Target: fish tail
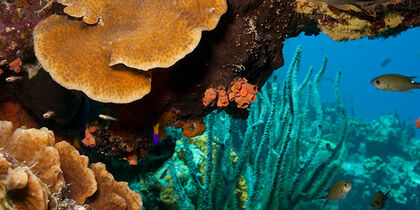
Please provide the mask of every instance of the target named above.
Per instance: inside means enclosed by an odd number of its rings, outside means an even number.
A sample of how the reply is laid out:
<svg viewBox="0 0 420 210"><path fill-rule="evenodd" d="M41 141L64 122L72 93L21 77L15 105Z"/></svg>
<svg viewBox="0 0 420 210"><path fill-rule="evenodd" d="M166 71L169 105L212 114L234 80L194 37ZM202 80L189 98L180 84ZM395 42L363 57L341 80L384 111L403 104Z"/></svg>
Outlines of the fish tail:
<svg viewBox="0 0 420 210"><path fill-rule="evenodd" d="M324 209L328 201L329 200L326 200L322 208L322 210Z"/></svg>
<svg viewBox="0 0 420 210"><path fill-rule="evenodd" d="M392 190L390 189L385 193L385 197L387 197L387 199L390 192ZM420 83L419 82L419 84L420 84Z"/></svg>

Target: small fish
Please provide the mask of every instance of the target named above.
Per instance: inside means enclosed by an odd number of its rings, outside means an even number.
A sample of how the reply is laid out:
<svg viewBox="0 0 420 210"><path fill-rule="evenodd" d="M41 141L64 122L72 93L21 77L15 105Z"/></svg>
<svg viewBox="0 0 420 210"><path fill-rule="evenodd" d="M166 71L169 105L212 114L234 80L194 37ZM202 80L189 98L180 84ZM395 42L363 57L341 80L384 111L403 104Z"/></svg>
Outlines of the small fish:
<svg viewBox="0 0 420 210"><path fill-rule="evenodd" d="M417 128L420 128L420 116L419 119L415 121L415 124Z"/></svg>
<svg viewBox="0 0 420 210"><path fill-rule="evenodd" d="M8 82L14 82L22 80L24 78L21 76L10 76L6 78L5 81Z"/></svg>
<svg viewBox="0 0 420 210"><path fill-rule="evenodd" d="M409 77L397 74L387 74L376 77L372 81L371 79L371 84L375 86L377 88L382 90L391 91L408 92L412 89L420 89L420 83L417 83L412 80L413 79L417 77L413 77L415 76Z"/></svg>
<svg viewBox="0 0 420 210"><path fill-rule="evenodd" d="M389 65L387 64L391 62L391 58L387 58L383 60L380 65L381 67L385 67L387 65Z"/></svg>
<svg viewBox="0 0 420 210"><path fill-rule="evenodd" d="M153 130L153 140L155 144L158 144L159 142L159 123L157 123L153 128L154 132Z"/></svg>
<svg viewBox="0 0 420 210"><path fill-rule="evenodd" d="M385 194L381 191L378 191L373 197L371 201L371 206L376 209L382 209L384 207L385 203L385 201L389 198L388 195L390 193L391 189L386 193Z"/></svg>
<svg viewBox="0 0 420 210"><path fill-rule="evenodd" d="M327 190L328 194L324 199L326 200L324 204L322 209L324 209L326 205L329 200L339 200L345 197L347 194L352 188L352 182L348 180L341 180L336 182Z"/></svg>
<svg viewBox="0 0 420 210"><path fill-rule="evenodd" d="M99 118L105 120L116 121L117 119L113 117L103 114L99 114Z"/></svg>
<svg viewBox="0 0 420 210"><path fill-rule="evenodd" d="M50 110L51 111L48 111L43 114L43 118L48 119L50 119L53 115L54 117L55 112Z"/></svg>

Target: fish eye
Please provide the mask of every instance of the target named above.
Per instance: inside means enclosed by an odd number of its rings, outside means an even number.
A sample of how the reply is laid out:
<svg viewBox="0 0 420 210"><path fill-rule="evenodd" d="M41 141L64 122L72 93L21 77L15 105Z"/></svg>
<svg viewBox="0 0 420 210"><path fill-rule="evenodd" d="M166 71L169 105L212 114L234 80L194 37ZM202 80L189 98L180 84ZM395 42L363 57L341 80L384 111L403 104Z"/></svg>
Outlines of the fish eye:
<svg viewBox="0 0 420 210"><path fill-rule="evenodd" d="M348 186L348 182L345 182L344 185L346 188Z"/></svg>
<svg viewBox="0 0 420 210"><path fill-rule="evenodd" d="M376 205L374 206L379 206L379 202L377 201L376 200L374 204Z"/></svg>
<svg viewBox="0 0 420 210"><path fill-rule="evenodd" d="M380 81L379 80L375 80L375 83L379 85L380 83Z"/></svg>

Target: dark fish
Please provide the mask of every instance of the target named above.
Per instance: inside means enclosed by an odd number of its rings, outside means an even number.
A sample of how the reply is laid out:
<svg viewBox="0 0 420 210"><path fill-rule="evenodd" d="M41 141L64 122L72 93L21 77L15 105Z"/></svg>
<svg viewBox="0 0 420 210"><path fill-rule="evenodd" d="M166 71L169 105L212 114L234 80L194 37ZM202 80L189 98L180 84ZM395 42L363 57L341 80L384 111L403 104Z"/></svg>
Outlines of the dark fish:
<svg viewBox="0 0 420 210"><path fill-rule="evenodd" d="M387 191L389 192L384 194L382 191L378 191L373 197L371 201L371 206L376 209L382 209L384 207L385 203L386 200L389 199L388 194L390 193L391 189Z"/></svg>
<svg viewBox="0 0 420 210"><path fill-rule="evenodd" d="M408 92L412 89L420 89L420 83L417 83L412 80L413 79L417 77L413 76L410 77L397 74L387 74L376 77L372 81L371 79L371 84L375 86L377 88L382 90L391 91Z"/></svg>
<svg viewBox="0 0 420 210"><path fill-rule="evenodd" d="M336 182L327 190L328 194L324 199L326 200L324 204L322 209L324 209L326 205L329 200L339 200L345 197L347 194L352 188L352 182L348 180L341 180Z"/></svg>
<svg viewBox="0 0 420 210"><path fill-rule="evenodd" d="M382 67L386 67L384 66L388 65L389 62L390 64L391 58L387 58L383 60L380 65Z"/></svg>

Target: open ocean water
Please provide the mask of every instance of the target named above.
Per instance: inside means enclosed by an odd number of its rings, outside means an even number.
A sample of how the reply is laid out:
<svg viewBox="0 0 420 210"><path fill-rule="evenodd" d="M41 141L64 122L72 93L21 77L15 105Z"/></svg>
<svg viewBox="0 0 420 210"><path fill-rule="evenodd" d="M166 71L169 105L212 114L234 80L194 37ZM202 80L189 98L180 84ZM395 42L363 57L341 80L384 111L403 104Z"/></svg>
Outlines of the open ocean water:
<svg viewBox="0 0 420 210"><path fill-rule="evenodd" d="M370 121L381 115L398 113L401 120L405 120L410 123L414 128L414 121L420 118L420 89L414 90L410 93L400 92L390 92L377 89L369 82L375 77L383 74L396 73L408 76L418 76L415 81L420 82L420 28L412 28L394 37L385 38L378 38L370 41L368 38L343 42L338 42L331 39L326 35L321 33L319 36L307 36L303 34L294 38L287 39L283 51L285 65L276 72L279 73L287 68L298 45L302 45L301 77L303 77L306 70L313 64L316 70L320 68L324 56L328 57L327 69L324 78L329 78L334 79L337 70L341 69L343 72L341 83L341 91L344 104L349 115L353 107L355 116ZM321 84L320 90L324 101L333 101L334 97L329 80L324 80ZM420 139L420 129L416 129L416 133L417 139ZM388 63L382 67L381 64L388 59Z"/></svg>
<svg viewBox="0 0 420 210"><path fill-rule="evenodd" d="M420 129L416 128L414 123L420 116L420 89L415 89L410 92L390 92L377 89L370 82L373 78L385 74L395 73L407 76L418 76L413 81L420 82L420 29L415 27L393 37L370 40L366 38L360 40L341 42L334 41L324 34L316 36L307 36L303 34L294 38L287 39L283 51L285 65L275 72L279 75L279 81L283 80L284 76L297 47L302 46L301 72L298 79L302 80L311 64L315 67L315 72L319 70L324 56L328 57L327 69L320 84L321 101L335 103L334 91L331 90L337 70L342 69L340 90L347 114L361 119L369 123L381 116L397 114L402 122L408 123L406 129L415 130L415 137L411 139L400 139L401 143L393 142L389 143L384 147L373 148L365 147L367 143L365 139L360 139L348 148L348 153L340 171L335 175L334 180L349 179L353 181L353 188L342 201L330 201L324 209L361 209L359 210L374 209L370 204L373 195L379 190L384 191L391 190L384 209L393 209L414 210L419 209L420 194L419 161L410 148L420 145ZM320 200L298 207L298 209L317 209L323 204L324 200Z"/></svg>

